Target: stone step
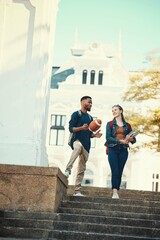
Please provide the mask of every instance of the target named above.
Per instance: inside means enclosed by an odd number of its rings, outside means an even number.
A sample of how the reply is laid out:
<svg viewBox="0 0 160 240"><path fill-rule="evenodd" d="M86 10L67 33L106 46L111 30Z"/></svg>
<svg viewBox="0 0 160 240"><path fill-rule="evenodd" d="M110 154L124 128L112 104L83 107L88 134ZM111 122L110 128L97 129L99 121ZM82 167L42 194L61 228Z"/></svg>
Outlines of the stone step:
<svg viewBox="0 0 160 240"><path fill-rule="evenodd" d="M123 226L117 226L98 224L88 224L65 222L59 224L59 222L56 222L55 227L57 227L56 229L52 230L37 229L29 228L18 228L20 227L14 228L10 227L6 228L7 232L7 236L6 233L5 228L0 228L0 232L2 237L23 238L46 239L68 239L72 240L77 239L87 239L83 237L85 236L89 236L93 238L90 239L96 239L95 236L102 236L101 240L102 239L107 239L108 236L110 240L111 239L143 239L159 239L160 233L160 229L153 229L143 228L139 227L139 228Z"/></svg>
<svg viewBox="0 0 160 240"><path fill-rule="evenodd" d="M140 219L139 216L136 218L123 217L119 217L115 216L116 217L108 216L103 216L91 215L73 214L69 214L57 213L57 220L60 221L64 221L79 222L88 223L92 223L96 224L96 223L100 224L104 224L121 225L137 227L142 226L140 227L155 228L160 228L160 220L158 220Z"/></svg>
<svg viewBox="0 0 160 240"><path fill-rule="evenodd" d="M0 237L0 240L39 240L39 237L38 239L32 238L15 238L9 237L11 238L5 237L6 238ZM56 240L58 239L53 239Z"/></svg>
<svg viewBox="0 0 160 240"><path fill-rule="evenodd" d="M126 205L122 204L118 201L113 200L113 203L111 204L92 202L84 202L83 200L81 203L79 199L79 202L71 201L62 202L61 207L66 208L72 208L77 209L75 208L86 209L102 210L109 211L121 211L137 213L142 213L149 214L147 213L154 214L160 214L160 208L156 207L148 206L142 206L130 205ZM81 198L83 198L82 196Z"/></svg>
<svg viewBox="0 0 160 240"><path fill-rule="evenodd" d="M68 231L69 229L73 231L86 232L98 233L117 234L132 236L136 236L155 237L159 237L160 235L160 228L154 228L140 227L136 227L123 225L122 226L120 222L119 225L103 224L96 223L98 224L92 223L75 222L65 221L67 222L57 221L54 224L54 229L61 231L64 230ZM52 236L54 237L54 235L51 235ZM52 230L51 233L52 234Z"/></svg>
<svg viewBox="0 0 160 240"><path fill-rule="evenodd" d="M61 234L60 239L65 235L65 239L70 239L66 230L64 234L61 231L69 228L71 225L70 229L74 230L73 237L72 239L79 239L76 233L78 231L85 233L89 232L89 230L84 228L89 224L92 223L89 227L90 231L95 219L95 224L100 224L96 227L101 235L104 229L103 238L101 239L160 239L160 215L159 213L160 209L160 205L157 199L157 194L155 202L151 197L144 199L121 199L117 200L104 197L79 197L69 196L68 201L63 201L61 206L59 209L59 215L57 218L60 222L56 224L61 225L56 228L57 231L60 230ZM82 230L80 225L76 226L76 222L85 223L85 226ZM67 218L66 214L71 214L69 223L67 223ZM61 222L66 219L65 225ZM93 236L89 235L93 239L98 239ZM74 222L75 228L71 224L71 222ZM89 239L86 235L83 239ZM99 225L104 225L102 229ZM111 230L107 232L106 228ZM57 235L53 235L58 238L58 232ZM61 216L60 212L65 215ZM93 231L95 230L95 225L94 226ZM112 234L116 232L116 235ZM152 199L152 201L148 200ZM137 231L134 230L137 229Z"/></svg>
<svg viewBox="0 0 160 240"><path fill-rule="evenodd" d="M77 222L81 222L86 223L84 222L90 223L109 224L118 225L120 224L128 226L137 226L148 227L160 228L160 220L143 219L139 218L139 216L136 218L125 217L109 216L85 215L75 214L57 213L55 217L57 221L66 221ZM3 219L1 226L10 227L14 227L19 226L17 227L38 228L49 229L53 229L54 221L55 220L33 219L28 219L10 218L6 218L8 219Z"/></svg>
<svg viewBox="0 0 160 240"><path fill-rule="evenodd" d="M24 211L20 210L22 211L11 211L7 210L3 211L1 209L0 214L0 218L6 219L7 218L12 218L29 219L36 219L51 220L49 219L53 220L56 216L54 212L36 212Z"/></svg>
<svg viewBox="0 0 160 240"><path fill-rule="evenodd" d="M123 211L119 211L119 209L116 211L108 210L90 209L90 206L89 209L82 209L70 207L61 207L63 206L59 207L59 213L72 214L92 215L100 216L113 217L131 218L135 218L153 220L160 220L160 214L156 214L150 213L149 212L146 214L139 212L132 212L132 214L129 212ZM57 214L52 212L38 212L20 211L0 211L0 218L4 219L9 218L31 219L33 219L54 220L57 216ZM85 198L76 197L72 197L75 201L75 202L82 201L83 203L84 199ZM114 203L118 202L120 200L110 200ZM94 201L96 201L95 199L94 197Z"/></svg>
<svg viewBox="0 0 160 240"><path fill-rule="evenodd" d="M150 238L152 237L133 236L124 235L118 234L114 234L100 233L82 232L67 231L61 230L63 231L56 231L55 229L54 233L54 237L61 240L99 240L97 239L104 240L160 240L160 238L154 237Z"/></svg>
<svg viewBox="0 0 160 240"><path fill-rule="evenodd" d="M134 240L132 239L160 240L160 194L151 192L125 190L121 190L121 199L111 199L112 189L87 187L83 187L83 191L86 195L86 197L82 197L72 196L71 191L62 202L61 205L56 213L50 212L9 211L0 211L0 221L2 222L0 226L0 237L14 239L39 239L54 240L58 239L65 240L95 240L99 239L104 240ZM72 186L69 191L73 190Z"/></svg>
<svg viewBox="0 0 160 240"><path fill-rule="evenodd" d="M160 192L147 191L137 190L121 189L119 192L119 194L120 198L125 199L147 200L156 201L160 201ZM87 196L93 197L91 196L100 197L107 197L111 198L112 194L112 189L103 187L99 188L100 187L83 186L81 190L81 192ZM69 196L73 195L74 191L74 187L73 185L69 185L68 188L67 193Z"/></svg>
<svg viewBox="0 0 160 240"><path fill-rule="evenodd" d="M54 220L34 219L26 219L18 218L20 219L16 218L7 218L6 220L5 218L1 224L1 226L10 227L17 227L28 228L45 229L49 230L51 229L52 231L53 227Z"/></svg>
<svg viewBox="0 0 160 240"><path fill-rule="evenodd" d="M83 214L85 215L79 214L74 214L59 213L55 214L54 219L60 221L82 222L92 223L107 224L118 225L120 224L128 226L137 226L148 227L160 228L160 220L156 220L141 218L138 214L137 218L130 218L130 214L128 217L116 216L118 215L112 216L107 216L89 215ZM10 227L17 227L15 226L26 228L24 227L31 228L38 228L49 229L53 229L54 221L54 220L36 219L11 218L6 218L2 220L1 226Z"/></svg>
<svg viewBox="0 0 160 240"><path fill-rule="evenodd" d="M96 196L88 197L87 196L78 198L75 196L68 196L66 199L66 201L72 201L76 202L80 200L82 202L93 202L100 203L104 204L105 203L110 205L115 203L115 202L119 204L128 205L144 206L149 207L160 207L160 199L158 200L153 200L155 201L150 200L138 199L114 199L107 197L109 196L103 197L94 197Z"/></svg>
<svg viewBox="0 0 160 240"><path fill-rule="evenodd" d="M0 240L41 240L39 239L44 240L46 239L43 238L20 238L8 237L10 238L6 237L0 237ZM59 240L56 238L48 238L45 240Z"/></svg>
<svg viewBox="0 0 160 240"><path fill-rule="evenodd" d="M48 239L50 231L46 229L32 228L21 227L17 226L13 227L7 226L8 227L3 226L5 227L0 227L0 236L3 237L18 238L25 238L44 239Z"/></svg>
<svg viewBox="0 0 160 240"><path fill-rule="evenodd" d="M153 214L147 213L149 214L140 213L136 212L134 213L122 211L118 211L102 210L86 209L74 208L64 208L60 207L59 209L59 213L72 214L87 215L104 216L118 217L127 218L145 219L154 220L160 220L160 215L158 214Z"/></svg>

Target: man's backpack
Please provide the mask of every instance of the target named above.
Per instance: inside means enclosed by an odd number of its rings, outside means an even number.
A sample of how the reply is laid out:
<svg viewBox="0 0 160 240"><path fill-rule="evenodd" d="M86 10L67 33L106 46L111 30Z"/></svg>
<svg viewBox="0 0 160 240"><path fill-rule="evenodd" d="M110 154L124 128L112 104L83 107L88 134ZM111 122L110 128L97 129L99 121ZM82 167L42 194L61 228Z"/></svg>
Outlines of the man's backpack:
<svg viewBox="0 0 160 240"><path fill-rule="evenodd" d="M111 131L113 128L113 120L109 122L110 126ZM108 155L108 147L107 143L105 143L106 149L106 155ZM128 132L130 132L131 126L129 123L127 123L128 127Z"/></svg>
<svg viewBox="0 0 160 240"><path fill-rule="evenodd" d="M68 145L73 149L73 143L75 139L75 133L71 132L70 132L68 141ZM76 126L78 122L80 117L81 117L82 113L81 110L76 111L78 112L78 116Z"/></svg>

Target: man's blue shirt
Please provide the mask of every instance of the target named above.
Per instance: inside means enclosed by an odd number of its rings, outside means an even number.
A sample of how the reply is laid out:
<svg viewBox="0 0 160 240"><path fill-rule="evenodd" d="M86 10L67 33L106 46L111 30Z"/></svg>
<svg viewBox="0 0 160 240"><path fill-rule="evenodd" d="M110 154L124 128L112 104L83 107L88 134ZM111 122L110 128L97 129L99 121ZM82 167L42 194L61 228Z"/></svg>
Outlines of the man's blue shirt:
<svg viewBox="0 0 160 240"><path fill-rule="evenodd" d="M93 117L87 113L83 113L82 110L80 115L78 111L76 111L72 113L71 118L69 122L69 131L72 132L74 127L79 127L85 124L88 124L88 126L93 119ZM82 130L80 131L75 133L75 140L79 140L82 144L84 148L85 148L88 153L90 150L91 143L90 140L92 133L91 131L87 130Z"/></svg>

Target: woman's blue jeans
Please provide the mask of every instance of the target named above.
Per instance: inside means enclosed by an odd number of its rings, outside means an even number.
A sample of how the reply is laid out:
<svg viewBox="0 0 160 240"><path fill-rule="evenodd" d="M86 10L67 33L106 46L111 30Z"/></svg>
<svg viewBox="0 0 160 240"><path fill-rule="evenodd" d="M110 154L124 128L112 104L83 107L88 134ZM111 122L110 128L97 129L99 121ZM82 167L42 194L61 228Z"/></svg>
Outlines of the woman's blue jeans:
<svg viewBox="0 0 160 240"><path fill-rule="evenodd" d="M119 190L121 182L122 175L124 167L128 157L128 149L123 147L123 145L120 145L120 144L113 147L109 147L108 157L109 165L110 163L111 172L112 176L111 177L112 189L116 189Z"/></svg>

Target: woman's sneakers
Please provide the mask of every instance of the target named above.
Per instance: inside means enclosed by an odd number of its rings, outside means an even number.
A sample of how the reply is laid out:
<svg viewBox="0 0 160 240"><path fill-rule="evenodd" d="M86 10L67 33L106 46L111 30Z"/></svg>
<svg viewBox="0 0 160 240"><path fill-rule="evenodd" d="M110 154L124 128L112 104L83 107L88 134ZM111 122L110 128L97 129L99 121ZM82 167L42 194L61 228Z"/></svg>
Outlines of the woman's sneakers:
<svg viewBox="0 0 160 240"><path fill-rule="evenodd" d="M119 197L118 193L113 193L112 198L113 199L119 199Z"/></svg>
<svg viewBox="0 0 160 240"><path fill-rule="evenodd" d="M113 189L113 192L112 199L119 199L119 197L117 189Z"/></svg>

